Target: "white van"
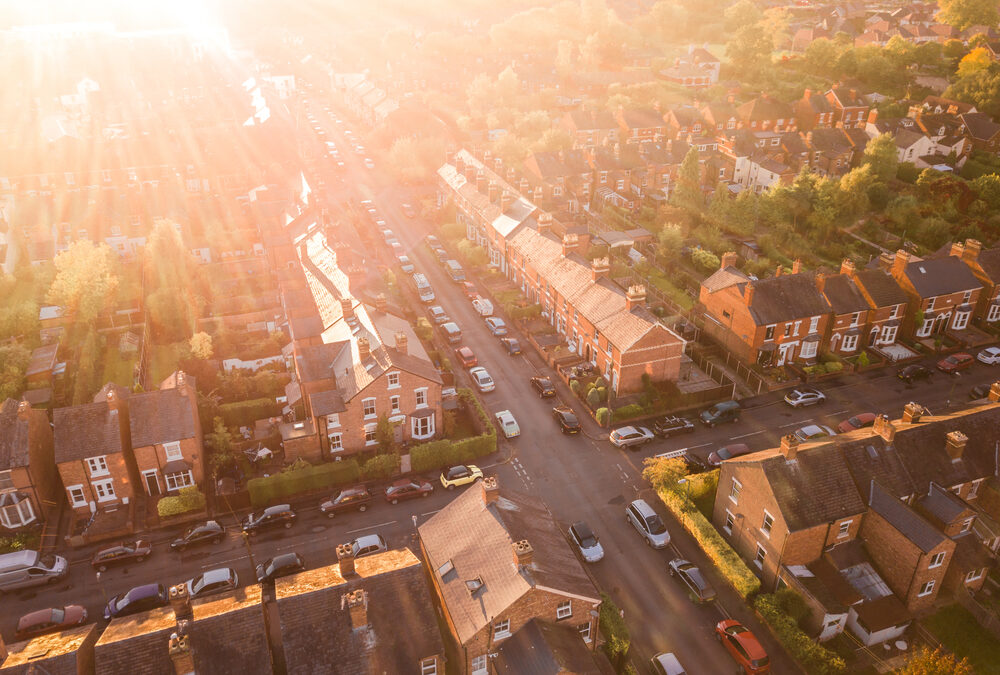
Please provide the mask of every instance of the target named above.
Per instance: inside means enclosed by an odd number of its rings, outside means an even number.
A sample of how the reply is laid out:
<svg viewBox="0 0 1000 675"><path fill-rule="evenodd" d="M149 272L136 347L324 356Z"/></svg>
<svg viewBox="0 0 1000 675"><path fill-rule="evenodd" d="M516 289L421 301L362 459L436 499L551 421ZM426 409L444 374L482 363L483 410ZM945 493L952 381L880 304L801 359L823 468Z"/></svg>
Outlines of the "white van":
<svg viewBox="0 0 1000 675"><path fill-rule="evenodd" d="M458 325L453 322L443 323L441 327L449 344L456 344L462 341L462 334Z"/></svg>
<svg viewBox="0 0 1000 675"><path fill-rule="evenodd" d="M420 298L422 302L430 304L436 299L431 285L424 274L416 273L412 277Z"/></svg>
<svg viewBox="0 0 1000 675"><path fill-rule="evenodd" d="M24 550L0 555L0 593L22 588L49 583L53 583L66 576L68 569L68 564L65 558L51 554L42 555L38 552L33 550Z"/></svg>

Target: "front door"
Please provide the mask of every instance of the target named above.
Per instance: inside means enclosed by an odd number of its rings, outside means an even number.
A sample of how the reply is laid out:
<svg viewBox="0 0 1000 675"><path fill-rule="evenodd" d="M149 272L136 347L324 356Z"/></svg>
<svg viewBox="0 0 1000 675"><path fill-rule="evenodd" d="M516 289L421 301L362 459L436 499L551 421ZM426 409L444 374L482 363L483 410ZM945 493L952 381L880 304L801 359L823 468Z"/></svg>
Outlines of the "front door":
<svg viewBox="0 0 1000 675"><path fill-rule="evenodd" d="M791 359L791 356L794 352L795 343L784 343L778 346L778 358L776 364L778 366L782 366Z"/></svg>
<svg viewBox="0 0 1000 675"><path fill-rule="evenodd" d="M147 473L144 474L147 493L152 496L158 496L160 493L160 488L155 471Z"/></svg>

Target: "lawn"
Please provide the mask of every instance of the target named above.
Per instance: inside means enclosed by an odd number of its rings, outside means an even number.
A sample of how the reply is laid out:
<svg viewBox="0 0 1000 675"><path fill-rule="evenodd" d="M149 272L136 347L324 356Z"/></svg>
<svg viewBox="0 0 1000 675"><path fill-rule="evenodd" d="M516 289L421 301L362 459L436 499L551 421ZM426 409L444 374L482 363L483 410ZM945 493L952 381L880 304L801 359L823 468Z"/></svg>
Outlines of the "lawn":
<svg viewBox="0 0 1000 675"><path fill-rule="evenodd" d="M152 351L150 367L150 374L152 385L157 385L177 369L181 357L187 347L187 341L181 341L179 342L163 345L154 345Z"/></svg>
<svg viewBox="0 0 1000 675"><path fill-rule="evenodd" d="M924 620L923 625L940 640L943 645L958 656L967 658L977 673L983 674L992 673L1000 673L1000 642L984 629L979 624L969 611L957 604L953 604L942 608Z"/></svg>

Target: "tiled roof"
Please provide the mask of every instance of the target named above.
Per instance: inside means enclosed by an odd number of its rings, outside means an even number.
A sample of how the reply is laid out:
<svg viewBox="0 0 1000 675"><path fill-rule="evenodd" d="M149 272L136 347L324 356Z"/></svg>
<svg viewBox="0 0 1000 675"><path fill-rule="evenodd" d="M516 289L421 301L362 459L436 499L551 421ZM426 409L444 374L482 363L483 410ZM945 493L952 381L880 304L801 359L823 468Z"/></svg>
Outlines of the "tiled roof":
<svg viewBox="0 0 1000 675"><path fill-rule="evenodd" d="M6 645L8 654L0 667L0 675L75 675L86 672L85 664L87 660L87 643L94 643L98 629L97 624L90 624Z"/></svg>
<svg viewBox="0 0 1000 675"><path fill-rule="evenodd" d="M964 501L952 492L933 482L929 486L928 492L917 500L919 506L938 519L941 523L948 524L953 522L970 508Z"/></svg>
<svg viewBox="0 0 1000 675"><path fill-rule="evenodd" d="M921 260L913 262L907 264L905 270L906 275L921 298L933 297L982 288L982 284L962 260L954 256L949 256L942 258Z"/></svg>
<svg viewBox="0 0 1000 675"><path fill-rule="evenodd" d="M978 257L978 261L983 270L989 278L995 284L1000 283L1000 248L994 248L981 251Z"/></svg>
<svg viewBox="0 0 1000 675"><path fill-rule="evenodd" d="M822 293L833 309L834 314L842 314L858 312L869 309L868 303L850 278L842 274L825 277Z"/></svg>
<svg viewBox="0 0 1000 675"><path fill-rule="evenodd" d="M663 127L665 124L662 113L652 109L645 110L623 110L622 119L627 128L633 129Z"/></svg>
<svg viewBox="0 0 1000 675"><path fill-rule="evenodd" d="M925 553L932 552L946 537L926 520L919 515L901 500L883 490L876 482L872 481L870 485L869 504L872 510L880 515L891 525Z"/></svg>
<svg viewBox="0 0 1000 675"><path fill-rule="evenodd" d="M176 675L168 652L169 635L176 630L176 618L171 608L159 608L152 611L112 620L95 645L95 675Z"/></svg>
<svg viewBox="0 0 1000 675"><path fill-rule="evenodd" d="M740 118L748 120L761 121L784 119L786 123L794 117L794 113L789 106L769 96L760 96L740 106L737 111Z"/></svg>
<svg viewBox="0 0 1000 675"><path fill-rule="evenodd" d="M868 293L877 307L884 307L908 302L909 298L893 277L879 269L856 271L855 282Z"/></svg>
<svg viewBox="0 0 1000 675"><path fill-rule="evenodd" d="M336 564L277 579L275 593L287 671L291 675L318 675L329 673L340 675L366 675L386 673L416 673L421 659L444 653L444 649L422 563L407 549L401 549L355 560L356 575L345 580ZM342 597L360 588L366 592L368 630L354 630L348 609L342 606Z"/></svg>
<svg viewBox="0 0 1000 675"><path fill-rule="evenodd" d="M734 285L745 283L750 280L743 272L734 267L729 266L718 270L702 282L702 286L710 292L715 292Z"/></svg>
<svg viewBox="0 0 1000 675"><path fill-rule="evenodd" d="M295 358L298 372L302 382L310 382L332 378L336 380L333 364L345 349L349 350L349 345L347 341L308 346L297 348Z"/></svg>
<svg viewBox="0 0 1000 675"><path fill-rule="evenodd" d="M4 470L28 466L30 453L29 438L30 420L20 420L17 415L19 401L9 398L0 403L0 470Z"/></svg>
<svg viewBox="0 0 1000 675"><path fill-rule="evenodd" d="M188 632L195 663L195 670L198 675L228 675L232 673L243 675L270 675L272 671L271 653L268 645L261 586L254 585L245 587L223 596L193 602L193 619Z"/></svg>
<svg viewBox="0 0 1000 675"><path fill-rule="evenodd" d="M961 113L960 118L965 125L972 137L978 140L988 141L1000 134L1000 126L990 116L985 113L978 112L974 113Z"/></svg>
<svg viewBox="0 0 1000 675"><path fill-rule="evenodd" d="M829 304L816 289L812 275L803 274L783 274L779 276L753 282L754 292L750 305L750 311L759 326L820 315L830 312Z"/></svg>
<svg viewBox="0 0 1000 675"><path fill-rule="evenodd" d="M326 391L315 393L309 395L311 411L314 416L320 416L343 412L347 410L340 392L333 390Z"/></svg>
<svg viewBox="0 0 1000 675"><path fill-rule="evenodd" d="M534 588L540 587L598 601L599 593L569 546L562 532L541 500L532 496L510 492L499 495L496 502L486 506L483 488L476 486L467 490L418 528L430 569L461 643L465 643L489 622ZM520 567L515 563L513 543L526 539L533 548L533 559L529 565ZM477 579L482 585L474 592L467 583Z"/></svg>
<svg viewBox="0 0 1000 675"><path fill-rule="evenodd" d="M196 394L192 391L186 396L177 387L135 394L128 399L129 419L132 447L136 448L196 437L197 403L192 399Z"/></svg>
<svg viewBox="0 0 1000 675"><path fill-rule="evenodd" d="M117 412L109 408L107 402L99 402L79 405L65 408L59 408L54 411L54 433L55 459L57 463L122 452L120 425Z"/></svg>
<svg viewBox="0 0 1000 675"><path fill-rule="evenodd" d="M601 675L609 671L599 666L595 656L574 627L536 619L531 620L509 638L503 641L497 649L497 656L492 662L496 675L542 675L562 673L573 673L577 675Z"/></svg>

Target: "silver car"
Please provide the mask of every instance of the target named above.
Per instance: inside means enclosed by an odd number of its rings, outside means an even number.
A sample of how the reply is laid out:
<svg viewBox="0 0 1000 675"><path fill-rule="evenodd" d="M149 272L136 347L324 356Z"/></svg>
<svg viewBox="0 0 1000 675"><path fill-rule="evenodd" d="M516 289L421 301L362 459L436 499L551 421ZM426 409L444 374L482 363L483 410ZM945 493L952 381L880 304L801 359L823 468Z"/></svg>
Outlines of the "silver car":
<svg viewBox="0 0 1000 675"><path fill-rule="evenodd" d="M650 547L658 549L666 548L670 541L670 536L665 526L660 518L645 500L639 499L632 502L626 509L626 521L632 524Z"/></svg>
<svg viewBox="0 0 1000 675"><path fill-rule="evenodd" d="M673 653L660 653L651 658L651 663L654 672L658 675L685 675L685 671L676 657Z"/></svg>
<svg viewBox="0 0 1000 675"><path fill-rule="evenodd" d="M604 551L597 537L585 522L579 521L570 526L569 531L570 538L580 551L585 561L591 563L600 561L604 556Z"/></svg>
<svg viewBox="0 0 1000 675"><path fill-rule="evenodd" d="M239 579L235 570L231 568L218 568L207 571L198 577L190 579L185 582L191 599L199 598L219 592L234 590L239 586Z"/></svg>

